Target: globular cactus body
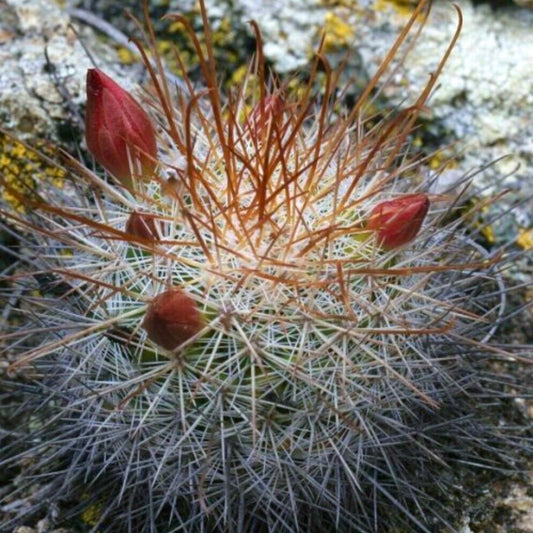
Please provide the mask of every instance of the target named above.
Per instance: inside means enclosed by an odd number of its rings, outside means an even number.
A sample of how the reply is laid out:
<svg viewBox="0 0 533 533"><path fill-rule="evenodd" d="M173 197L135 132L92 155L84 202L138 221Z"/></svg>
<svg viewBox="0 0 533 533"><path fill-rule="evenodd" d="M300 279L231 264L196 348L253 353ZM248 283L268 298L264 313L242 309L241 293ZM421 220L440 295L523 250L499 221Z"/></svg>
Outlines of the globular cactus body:
<svg viewBox="0 0 533 533"><path fill-rule="evenodd" d="M466 416L486 392L478 361L494 352L487 343L503 312L497 258L469 239L461 216L443 224L451 196L429 196L426 182L415 187L402 175L417 168L404 151L405 140L437 77L433 78L415 106L376 126L366 124L363 111L371 89L345 118L335 118L332 87L327 87L321 105L311 112L309 91L298 102L280 97L280 87L269 89L260 68L261 94L246 119L244 90L223 105L217 86L211 52L198 47L207 90L178 96L156 75L150 107L158 128L159 167L152 177L128 178L127 189L119 188L68 158L64 164L72 170L72 182L47 194L50 199L29 198L30 215L10 217L24 236L26 276L14 276L14 285L24 284L19 306L26 325L10 334L11 373L29 374L19 391L21 424L9 459L32 458L25 475L38 474L49 495L61 500L73 495L96 509L95 531L228 531L243 532L384 531L391 511L414 530L429 531L446 515L426 489L433 472L455 453L468 458L483 432ZM35 284L41 272L60 282L55 291Z"/></svg>

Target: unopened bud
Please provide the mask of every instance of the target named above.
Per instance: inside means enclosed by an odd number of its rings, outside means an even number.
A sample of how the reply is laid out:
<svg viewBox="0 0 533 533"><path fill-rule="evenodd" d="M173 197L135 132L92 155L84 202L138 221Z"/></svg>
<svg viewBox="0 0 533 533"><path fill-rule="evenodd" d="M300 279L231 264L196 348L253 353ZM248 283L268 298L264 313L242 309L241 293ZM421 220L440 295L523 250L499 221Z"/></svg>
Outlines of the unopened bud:
<svg viewBox="0 0 533 533"><path fill-rule="evenodd" d="M245 127L253 137L260 139L266 134L273 123L279 120L282 115L283 107L283 101L279 94L273 94L267 96L256 103L246 120Z"/></svg>
<svg viewBox="0 0 533 533"><path fill-rule="evenodd" d="M88 69L86 85L87 95L87 104L85 124L87 145L96 160L100 164L126 187L131 188L135 178L150 179L156 165L157 146L154 126L149 116L129 93L98 69Z"/></svg>
<svg viewBox="0 0 533 533"><path fill-rule="evenodd" d="M125 231L129 234L144 240L159 241L158 225L152 216L150 215L133 211L130 215L126 223Z"/></svg>
<svg viewBox="0 0 533 533"><path fill-rule="evenodd" d="M381 246L386 249L391 249L399 247L413 240L418 233L421 227L429 208L430 202L426 194L421 193L411 195L380 203L373 208L368 224L367 228L377 232L377 239Z"/></svg>
<svg viewBox="0 0 533 533"><path fill-rule="evenodd" d="M204 325L204 319L198 308L196 303L187 293L180 289L170 289L156 296L149 306L142 325L147 333L149 339L158 345L168 350L173 350L197 334Z"/></svg>

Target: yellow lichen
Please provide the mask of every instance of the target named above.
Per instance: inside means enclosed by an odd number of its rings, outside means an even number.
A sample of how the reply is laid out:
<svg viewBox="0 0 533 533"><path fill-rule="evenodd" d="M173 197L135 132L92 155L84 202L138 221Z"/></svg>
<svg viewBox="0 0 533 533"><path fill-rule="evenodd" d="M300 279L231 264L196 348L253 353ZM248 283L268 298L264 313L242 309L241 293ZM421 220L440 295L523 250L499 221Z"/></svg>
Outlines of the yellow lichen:
<svg viewBox="0 0 533 533"><path fill-rule="evenodd" d="M487 243L491 245L495 243L496 241L495 234L492 226L490 225L486 225L481 229L481 233L484 237L486 239Z"/></svg>
<svg viewBox="0 0 533 533"><path fill-rule="evenodd" d="M306 90L305 84L300 80L298 78L294 78L289 81L288 86L289 93L296 96L298 99L298 97L302 97Z"/></svg>
<svg viewBox="0 0 533 533"><path fill-rule="evenodd" d="M458 163L455 159L451 159L449 155L442 150L437 150L439 151L434 152L429 160L428 165L431 170L449 170L454 169L458 167ZM416 139L420 141L418 145L415 139L414 146L422 146L423 142L421 138Z"/></svg>
<svg viewBox="0 0 533 533"><path fill-rule="evenodd" d="M160 53L164 54L172 50L174 45L172 41L168 40L159 40L157 44L158 44L158 48Z"/></svg>
<svg viewBox="0 0 533 533"><path fill-rule="evenodd" d="M228 18L224 18L219 22L218 26L214 32L212 36L213 40L213 44L220 47L225 45L230 42L234 39L231 22Z"/></svg>
<svg viewBox="0 0 533 533"><path fill-rule="evenodd" d="M182 22L178 21L174 21L169 24L168 28L168 32L171 33L179 33L183 31L184 27Z"/></svg>
<svg viewBox="0 0 533 533"><path fill-rule="evenodd" d="M127 65L132 64L139 60L139 56L131 51L131 50L125 47L118 47L117 52L118 58L121 63Z"/></svg>
<svg viewBox="0 0 533 533"><path fill-rule="evenodd" d="M95 526L98 522L101 516L102 508L101 504L95 503L86 508L82 513L81 516L82 521L90 526Z"/></svg>
<svg viewBox="0 0 533 533"><path fill-rule="evenodd" d="M479 220L475 225L475 227L478 227L481 235L485 238L487 244L491 245L495 243L496 241L494 230L492 226L482 221L484 220ZM482 215L490 213L490 207L486 205L480 209Z"/></svg>
<svg viewBox="0 0 533 533"><path fill-rule="evenodd" d="M533 250L533 229L531 228L528 229L524 228L520 228L516 239L516 243L525 250Z"/></svg>
<svg viewBox="0 0 533 533"><path fill-rule="evenodd" d="M55 187L61 187L63 183L64 173L63 169L48 162L44 156L52 156L52 150L41 142L35 150L19 142L12 139L6 135L0 134L0 176L2 177L1 198L19 212L25 212L24 198L29 196L36 189L40 180L49 180Z"/></svg>
<svg viewBox="0 0 533 533"><path fill-rule="evenodd" d="M247 66L245 65L241 65L241 66L234 70L231 78L231 82L236 85L241 84L245 77L248 70Z"/></svg>
<svg viewBox="0 0 533 533"><path fill-rule="evenodd" d="M321 2L324 6L329 7L342 7L353 8L357 7L358 2L356 1L358 0L321 0Z"/></svg>
<svg viewBox="0 0 533 533"><path fill-rule="evenodd" d="M326 51L327 51L346 46L350 43L353 38L355 33L353 27L336 14L332 12L327 12L325 16L324 30L325 34L324 47Z"/></svg>
<svg viewBox="0 0 533 533"><path fill-rule="evenodd" d="M399 15L409 17L411 16L413 11L417 4L416 0L375 0L373 8L377 11L390 11L390 8L393 8Z"/></svg>

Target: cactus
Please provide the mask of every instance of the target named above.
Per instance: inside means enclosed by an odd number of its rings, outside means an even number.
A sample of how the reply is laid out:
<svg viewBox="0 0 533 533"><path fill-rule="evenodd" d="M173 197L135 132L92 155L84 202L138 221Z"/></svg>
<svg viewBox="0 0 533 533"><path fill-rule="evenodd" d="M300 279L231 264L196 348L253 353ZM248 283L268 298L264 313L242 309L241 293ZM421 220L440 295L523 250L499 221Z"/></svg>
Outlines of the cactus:
<svg viewBox="0 0 533 533"><path fill-rule="evenodd" d="M433 194L421 164L406 151L409 136L455 42L457 34L416 103L376 123L367 109L393 55L387 58L353 108L342 115L335 97L335 76L319 49L308 87L296 98L265 74L259 32L257 53L241 89L223 99L218 84L204 5L201 1L208 47L204 49L185 18L171 16L185 25L197 50L206 88L185 92L168 85L163 73L146 61L152 80L143 109L150 111L158 144L157 161L131 116L126 130L104 132L121 149L103 156L96 124L87 124L95 156L115 177L95 172L63 153L60 165L66 176L63 186L24 195L25 215L3 209L5 221L20 234L19 269L9 278L11 295L18 294L16 321L6 336L11 362L3 384L17 400L17 425L5 439L2 464L23 468L18 496L37 478L41 492L23 510L36 513L46 501L73 500L64 519L90 509L92 531L372 532L396 525L427 532L448 522L448 512L439 499L448 489L439 471L454 462L476 462L496 468L495 457L504 438L475 416L480 406L503 395L486 365L490 359L522 358L489 341L505 316L505 289L500 273L510 260L504 253L489 252L476 243L469 212L458 209L460 193ZM326 73L325 93L314 103L310 90L320 65ZM422 1L394 46L397 53L425 7ZM113 96L145 112L118 85ZM259 79L259 93L249 97L246 89L252 75ZM127 165L135 151L144 163L130 172ZM106 110L94 102L88 107L105 123ZM457 187L464 194L468 177Z"/></svg>

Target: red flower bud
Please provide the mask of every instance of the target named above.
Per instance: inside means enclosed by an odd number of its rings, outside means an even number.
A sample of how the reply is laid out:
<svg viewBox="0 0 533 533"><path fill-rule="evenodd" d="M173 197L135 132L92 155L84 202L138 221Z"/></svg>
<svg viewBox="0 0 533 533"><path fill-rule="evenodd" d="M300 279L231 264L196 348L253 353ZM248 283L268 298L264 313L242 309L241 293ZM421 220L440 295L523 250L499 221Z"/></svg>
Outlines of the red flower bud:
<svg viewBox="0 0 533 533"><path fill-rule="evenodd" d="M159 241L158 225L152 216L134 211L133 210L126 223L125 232L141 239L155 241Z"/></svg>
<svg viewBox="0 0 533 533"><path fill-rule="evenodd" d="M86 129L86 140L88 148L98 162L125 186L131 188L133 178L149 179L154 171L157 152L155 129L148 115L127 91L123 89L110 78L98 69L88 69L86 85L87 95L87 103L85 123Z"/></svg>
<svg viewBox="0 0 533 533"><path fill-rule="evenodd" d="M378 241L383 248L387 249L391 249L399 247L414 239L420 229L429 208L430 202L426 194L415 194L380 203L373 208L368 224L368 229L376 231Z"/></svg>
<svg viewBox="0 0 533 533"><path fill-rule="evenodd" d="M256 104L251 111L245 122L245 127L250 133L254 137L259 139L267 133L270 126L273 122L280 119L283 108L283 102L281 98L278 94L273 94L267 96Z"/></svg>
<svg viewBox="0 0 533 533"><path fill-rule="evenodd" d="M173 350L199 332L204 324L203 316L198 309L195 301L182 290L178 289L170 289L158 295L149 306L142 325L146 331L149 339L167 350Z"/></svg>

